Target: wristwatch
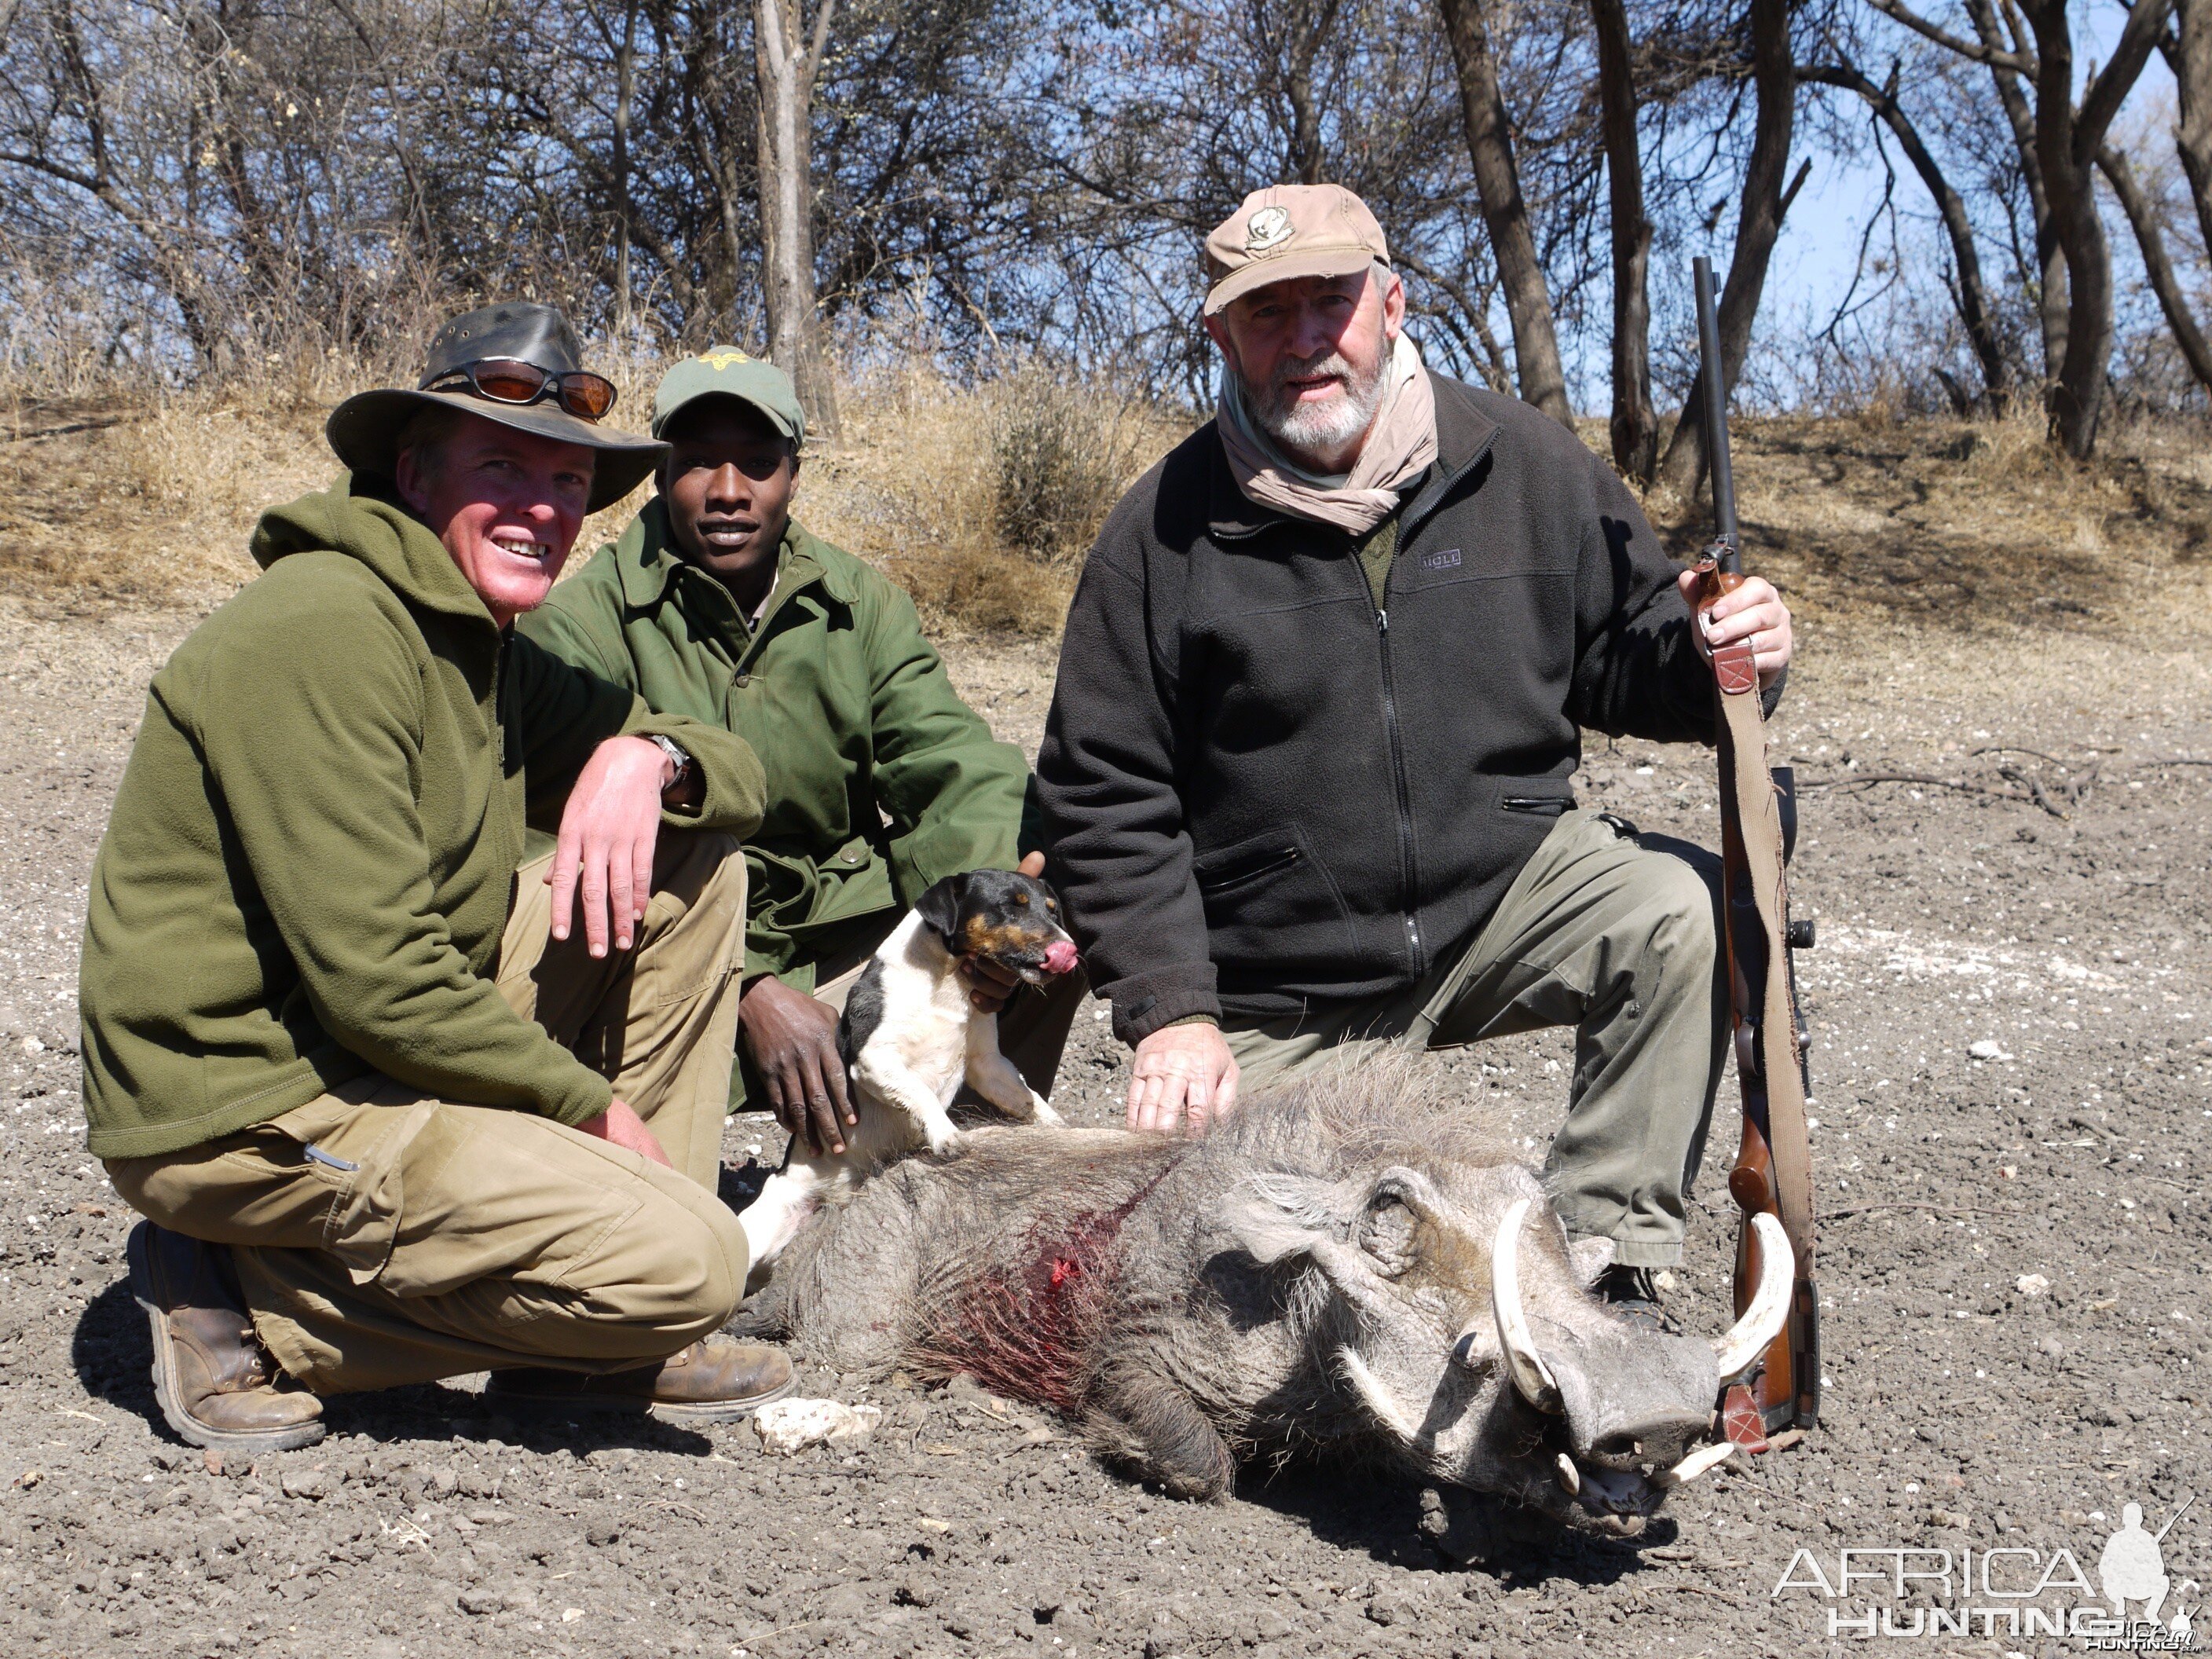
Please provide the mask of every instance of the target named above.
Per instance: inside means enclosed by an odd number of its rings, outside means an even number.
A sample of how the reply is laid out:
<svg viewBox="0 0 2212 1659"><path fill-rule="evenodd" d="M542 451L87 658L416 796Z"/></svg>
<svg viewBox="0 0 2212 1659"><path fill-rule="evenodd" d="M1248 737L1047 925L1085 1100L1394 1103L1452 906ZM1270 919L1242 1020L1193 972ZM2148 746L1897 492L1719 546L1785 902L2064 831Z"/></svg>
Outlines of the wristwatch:
<svg viewBox="0 0 2212 1659"><path fill-rule="evenodd" d="M682 746L668 737L659 733L646 733L647 739L660 749L675 767L675 775L665 788L673 788L681 785L692 770L694 763L691 757Z"/></svg>

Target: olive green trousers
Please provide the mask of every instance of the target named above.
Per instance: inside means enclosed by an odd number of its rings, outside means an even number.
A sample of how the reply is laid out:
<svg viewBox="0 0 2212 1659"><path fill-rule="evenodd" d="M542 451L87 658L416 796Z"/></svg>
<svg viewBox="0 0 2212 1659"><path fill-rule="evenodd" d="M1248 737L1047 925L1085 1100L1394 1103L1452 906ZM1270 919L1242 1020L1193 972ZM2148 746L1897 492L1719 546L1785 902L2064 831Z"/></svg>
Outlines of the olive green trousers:
<svg viewBox="0 0 2212 1659"><path fill-rule="evenodd" d="M720 1328L741 1297L748 1264L743 1229L716 1194L738 1012L746 875L736 840L719 834L663 831L656 854L653 894L630 951L592 959L579 926L563 943L550 939L549 856L521 868L497 979L507 1001L604 1075L655 1133L674 1169L528 1112L444 1102L374 1073L252 1129L175 1153L109 1163L109 1176L124 1199L158 1224L228 1248L258 1333L285 1370L319 1394L381 1388L525 1364L605 1372L656 1360Z"/></svg>
<svg viewBox="0 0 2212 1659"><path fill-rule="evenodd" d="M1572 1025L1577 1033L1565 1117L1553 1140L1545 1170L1555 1207L1573 1235L1614 1240L1616 1262L1648 1268L1672 1265L1680 1255L1686 1192L1700 1161L1724 1051L1728 1008L1717 936L1718 860L1703 849L1674 838L1639 833L1607 814L1575 810L1563 815L1474 939L1410 990L1301 1018L1224 1028L1244 1095L1309 1072L1357 1047L1444 1048L1542 1028Z"/></svg>

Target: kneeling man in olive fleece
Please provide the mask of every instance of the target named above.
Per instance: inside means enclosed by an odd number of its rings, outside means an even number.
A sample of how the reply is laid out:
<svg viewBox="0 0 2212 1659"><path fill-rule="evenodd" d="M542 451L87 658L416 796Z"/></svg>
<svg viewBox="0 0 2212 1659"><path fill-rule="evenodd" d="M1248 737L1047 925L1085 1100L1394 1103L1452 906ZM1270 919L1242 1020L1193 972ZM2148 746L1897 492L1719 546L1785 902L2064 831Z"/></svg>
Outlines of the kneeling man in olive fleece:
<svg viewBox="0 0 2212 1659"><path fill-rule="evenodd" d="M735 1417L790 1386L783 1356L715 1334L741 1296L747 1265L742 1230L716 1195L745 911L739 838L758 825L764 781L756 756L732 733L667 714L515 637L511 623L544 599L588 513L621 498L653 466L661 446L599 426L615 389L579 367L575 336L556 311L514 303L466 313L439 333L421 389L364 392L335 411L327 434L349 477L263 517L252 547L265 573L198 629L160 672L94 870L81 986L88 1145L145 1222L131 1236L131 1282L152 1324L155 1391L171 1426L193 1444L252 1450L307 1444L321 1435L319 1395L486 1370L507 1407L623 1409L696 1421ZM527 823L558 824L556 849L524 863Z"/></svg>

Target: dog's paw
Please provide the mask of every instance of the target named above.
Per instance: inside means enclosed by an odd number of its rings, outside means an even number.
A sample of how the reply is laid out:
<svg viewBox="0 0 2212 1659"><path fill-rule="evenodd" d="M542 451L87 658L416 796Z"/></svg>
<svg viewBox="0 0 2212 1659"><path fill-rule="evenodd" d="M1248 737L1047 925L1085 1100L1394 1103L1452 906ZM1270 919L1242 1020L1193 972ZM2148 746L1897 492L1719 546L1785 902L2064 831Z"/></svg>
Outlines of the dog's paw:
<svg viewBox="0 0 2212 1659"><path fill-rule="evenodd" d="M1035 1124L1048 1127L1064 1127L1065 1120L1043 1097L1031 1091L1030 1117Z"/></svg>
<svg viewBox="0 0 2212 1659"><path fill-rule="evenodd" d="M927 1124L922 1127L928 1152L933 1156L946 1157L957 1153L964 1140L964 1133L948 1120L941 1123Z"/></svg>

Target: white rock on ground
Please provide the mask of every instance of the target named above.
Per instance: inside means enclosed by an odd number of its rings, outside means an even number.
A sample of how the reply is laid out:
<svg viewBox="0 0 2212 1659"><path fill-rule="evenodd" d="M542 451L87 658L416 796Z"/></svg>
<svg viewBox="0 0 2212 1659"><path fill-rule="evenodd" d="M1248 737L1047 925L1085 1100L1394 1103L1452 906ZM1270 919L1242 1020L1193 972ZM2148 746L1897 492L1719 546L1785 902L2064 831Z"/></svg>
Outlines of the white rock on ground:
<svg viewBox="0 0 2212 1659"><path fill-rule="evenodd" d="M855 1449L869 1441L882 1415L881 1407L872 1405L852 1406L830 1399L792 1398L774 1402L756 1412L752 1421L765 1453L788 1456L808 1446L824 1443L839 1450Z"/></svg>

